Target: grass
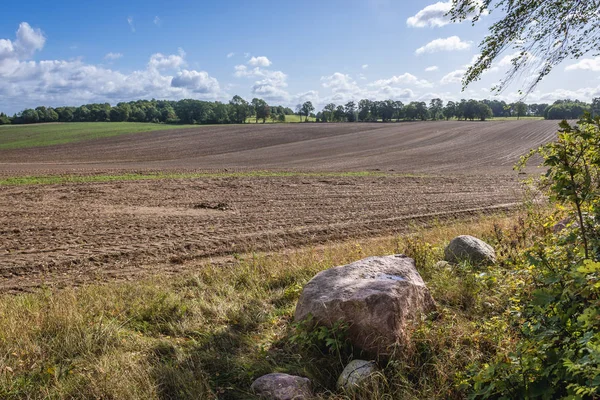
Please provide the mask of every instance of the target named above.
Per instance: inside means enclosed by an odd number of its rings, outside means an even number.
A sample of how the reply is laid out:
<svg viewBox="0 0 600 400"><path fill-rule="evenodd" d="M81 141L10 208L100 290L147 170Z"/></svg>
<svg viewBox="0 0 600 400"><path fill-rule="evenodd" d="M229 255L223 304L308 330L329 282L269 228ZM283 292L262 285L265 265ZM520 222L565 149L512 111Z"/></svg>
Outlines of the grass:
<svg viewBox="0 0 600 400"><path fill-rule="evenodd" d="M24 125L4 125L0 126L0 150L5 149L16 149L47 146L70 143L134 133L176 129L189 126L183 125L169 125L149 123L117 122L84 122L80 123L66 123L46 124Z"/></svg>
<svg viewBox="0 0 600 400"><path fill-rule="evenodd" d="M514 291L502 264L505 250L509 252L520 229L515 217L495 216L418 230L411 236L379 238L299 249L287 252L237 255L231 264L191 261L186 269L191 272L173 277L158 276L136 282L102 284L12 296L4 294L0 301L0 399L38 398L69 399L107 398L120 399L247 399L251 381L263 374L278 371L310 377L320 398L332 399L353 398L443 399L465 397L460 384L469 365L489 360L498 350L512 347L513 335L501 318L506 303ZM414 258L439 307L436 319L424 321L412 334L412 344L382 365L381 383L369 393L347 397L335 391L335 380L349 358L361 355L345 348L332 355L320 342L300 342L290 339L299 331L292 321L295 304L305 283L319 271L372 255L392 254L403 252ZM496 271L474 271L465 266L440 269L434 265L442 256L444 245L454 236L466 233L481 237L497 246L501 262Z"/></svg>
<svg viewBox="0 0 600 400"><path fill-rule="evenodd" d="M225 172L193 172L189 173L181 172L166 173L162 172L158 173L138 173L116 174L78 175L56 175L26 176L8 177L0 178L0 186L46 185L51 184L80 183L101 182L148 180L174 179L215 178L239 178L250 177L255 178L278 177L353 177L376 176L388 176L386 172L370 171L344 172L313 172L273 171L255 171Z"/></svg>
<svg viewBox="0 0 600 400"><path fill-rule="evenodd" d="M304 116L300 117L299 115L293 114L291 115L286 115L285 118L285 123L297 123L306 121ZM255 123L262 124L262 119L257 122L254 117L246 119L246 123L250 123L254 124ZM269 118L268 118L265 123L280 123L278 122L274 122ZM310 122L314 122L317 120L313 117L309 117L308 119Z"/></svg>
<svg viewBox="0 0 600 400"><path fill-rule="evenodd" d="M523 116L519 118L515 117L496 117L489 119L492 121L509 121L524 120L531 121L544 120L544 118L543 117L531 116Z"/></svg>

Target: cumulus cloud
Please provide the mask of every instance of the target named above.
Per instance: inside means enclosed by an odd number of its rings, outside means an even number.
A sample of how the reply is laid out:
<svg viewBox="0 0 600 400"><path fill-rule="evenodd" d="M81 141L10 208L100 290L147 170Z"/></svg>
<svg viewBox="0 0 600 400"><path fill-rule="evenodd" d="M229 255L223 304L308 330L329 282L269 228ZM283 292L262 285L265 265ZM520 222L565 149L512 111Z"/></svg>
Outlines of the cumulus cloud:
<svg viewBox="0 0 600 400"><path fill-rule="evenodd" d="M177 55L164 55L160 53L153 54L150 59L148 66L153 69L173 69L181 67L185 64L184 58L186 53L180 48Z"/></svg>
<svg viewBox="0 0 600 400"><path fill-rule="evenodd" d="M267 57L263 56L258 56L260 57L252 57L248 62L248 64L252 66L265 67L269 67L272 63Z"/></svg>
<svg viewBox="0 0 600 400"><path fill-rule="evenodd" d="M155 16L153 20L153 22L156 26L161 27L162 25L162 21L160 17L159 16Z"/></svg>
<svg viewBox="0 0 600 400"><path fill-rule="evenodd" d="M458 51L467 50L471 48L472 42L463 41L457 36L452 36L447 38L442 38L436 39L417 49L415 54L419 55L427 53L434 53L444 51Z"/></svg>
<svg viewBox="0 0 600 400"><path fill-rule="evenodd" d="M135 26L134 25L134 21L132 17L128 17L127 20L129 26L132 32L136 32Z"/></svg>
<svg viewBox="0 0 600 400"><path fill-rule="evenodd" d="M415 15L408 18L406 22L409 27L415 27L419 28L426 27L440 27L448 24L452 21L445 15L451 9L452 3L451 1L448 2L440 2L427 6L421 10Z"/></svg>
<svg viewBox="0 0 600 400"><path fill-rule="evenodd" d="M421 28L428 27L441 27L446 25L452 23L451 18L446 15L450 10L452 6L452 0L445 2L439 2L427 6L413 16L408 18L406 22L409 27ZM481 15L488 15L487 10ZM481 4L481 0L477 3Z"/></svg>
<svg viewBox="0 0 600 400"><path fill-rule="evenodd" d="M220 88L217 79L210 77L208 73L204 71L190 71L185 69L181 71L172 79L171 86L177 88L185 88L197 93L205 94L218 92Z"/></svg>
<svg viewBox="0 0 600 400"><path fill-rule="evenodd" d="M455 83L461 83L463 77L466 72L467 71L463 69L459 69L451 72L445 75L440 81L441 84L444 85Z"/></svg>
<svg viewBox="0 0 600 400"><path fill-rule="evenodd" d="M93 102L105 102L114 103L144 98L152 98L179 99L189 97L216 99L222 95L218 81L203 71L192 71L180 68L185 64L185 53L181 50L176 55L165 55L158 53L151 56L146 68L128 73L124 73L100 66L85 63L81 60L53 60L31 61L27 59L36 51L43 47L45 39L42 33L24 23L19 26L15 41L0 38L0 109L6 112L15 112L26 107L34 107L42 104L51 106L64 105L66 101L71 105ZM175 76L161 72L173 68ZM115 58L116 53L107 58Z"/></svg>
<svg viewBox="0 0 600 400"><path fill-rule="evenodd" d="M116 60L123 57L123 55L122 53L118 53L108 52L104 57L105 60Z"/></svg>
<svg viewBox="0 0 600 400"><path fill-rule="evenodd" d="M339 72L336 72L330 76L321 77L322 86L330 89L335 93L348 93L355 92L359 90L359 88L357 84L348 74L344 74Z"/></svg>
<svg viewBox="0 0 600 400"><path fill-rule="evenodd" d="M271 65L271 61L266 57L253 57L247 62L255 68L249 68L245 65L236 65L234 68L234 76L240 78L253 78L257 79L251 87L251 93L268 101L284 102L289 101L290 97L289 93L284 89L288 86L287 81L287 75L281 71L275 71L262 67L267 67Z"/></svg>
<svg viewBox="0 0 600 400"><path fill-rule="evenodd" d="M579 60L577 63L569 65L565 68L566 71L583 70L593 71L596 72L600 71L600 56L595 58L587 58ZM0 51L1 56L1 49ZM1 43L0 47L1 48Z"/></svg>
<svg viewBox="0 0 600 400"><path fill-rule="evenodd" d="M384 79L378 80L370 84L370 86L374 86L381 87L395 85L412 85L420 87L433 87L432 83L426 80L419 79L415 76L409 73L405 73L401 75L394 76L388 79Z"/></svg>
<svg viewBox="0 0 600 400"><path fill-rule="evenodd" d="M229 58L233 57L235 54L236 53L231 52L229 53L228 53L226 57Z"/></svg>
<svg viewBox="0 0 600 400"><path fill-rule="evenodd" d="M362 64L362 69L364 70L368 69L369 65L368 64L364 64L363 66Z"/></svg>
<svg viewBox="0 0 600 400"><path fill-rule="evenodd" d="M438 70L439 69L438 66L430 66L424 69L426 70L424 71L429 72L433 72Z"/></svg>

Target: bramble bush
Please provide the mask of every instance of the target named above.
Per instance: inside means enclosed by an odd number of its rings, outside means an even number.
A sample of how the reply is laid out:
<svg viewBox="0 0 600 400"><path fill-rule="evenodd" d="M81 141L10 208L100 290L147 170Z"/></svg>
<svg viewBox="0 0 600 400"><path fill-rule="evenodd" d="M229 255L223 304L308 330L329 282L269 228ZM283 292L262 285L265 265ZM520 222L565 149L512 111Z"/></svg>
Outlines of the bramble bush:
<svg viewBox="0 0 600 400"><path fill-rule="evenodd" d="M470 382L472 391L471 398L592 399L600 397L600 186L600 119L586 115L575 127L565 121L561 122L557 141L546 144L523 158L517 167L521 168L535 155L540 155L547 170L540 183L558 209L551 217L537 222L545 224L547 234L542 236L525 252L526 260L519 268L524 274L524 289L514 298L510 308L512 325L519 329L520 337L514 351L498 353L493 362L481 365L473 365Z"/></svg>

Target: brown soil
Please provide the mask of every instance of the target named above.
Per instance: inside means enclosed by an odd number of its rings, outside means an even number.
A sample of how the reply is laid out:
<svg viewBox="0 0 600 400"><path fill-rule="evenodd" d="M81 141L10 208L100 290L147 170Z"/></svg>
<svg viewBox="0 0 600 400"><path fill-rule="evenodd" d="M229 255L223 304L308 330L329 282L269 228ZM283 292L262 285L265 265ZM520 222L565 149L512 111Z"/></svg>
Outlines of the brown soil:
<svg viewBox="0 0 600 400"><path fill-rule="evenodd" d="M268 169L336 171L379 169L384 171L411 172L507 173L522 154L542 143L554 139L557 128L556 121L501 121L495 122L439 121L384 124L287 124L204 126L196 128L133 134L49 147L0 151L0 175L129 170L236 169Z"/></svg>
<svg viewBox="0 0 600 400"><path fill-rule="evenodd" d="M478 213L512 209L520 197L517 175L510 168L523 152L553 138L556 123L526 121L489 123L442 122L395 124L302 124L255 126L205 127L189 130L138 134L69 145L0 152L0 175L55 173L104 173L114 171L223 169L334 170L395 170L386 176L344 177L255 177L183 179L0 187L0 292L25 290L42 285L73 285L100 279L130 279L159 271L176 272L186 267L188 259L225 256L250 250L276 250L349 238L404 233L414 226ZM419 176L402 175L398 172L420 172Z"/></svg>

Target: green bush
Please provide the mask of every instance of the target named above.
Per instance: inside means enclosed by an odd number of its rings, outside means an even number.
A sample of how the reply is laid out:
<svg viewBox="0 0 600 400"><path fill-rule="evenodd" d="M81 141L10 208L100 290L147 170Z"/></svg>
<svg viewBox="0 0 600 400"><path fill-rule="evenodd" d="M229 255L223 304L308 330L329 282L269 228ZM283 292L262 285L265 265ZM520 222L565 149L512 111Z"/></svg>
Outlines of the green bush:
<svg viewBox="0 0 600 400"><path fill-rule="evenodd" d="M548 170L540 184L559 211L545 223L549 227L566 215L561 227L557 225L526 251L527 261L522 267L526 274L524 280L526 284L511 306L512 324L520 329L520 339L514 352L499 352L494 361L483 365L474 365L471 378L472 398L583 399L600 397L600 284L600 226L599 222L600 212L600 119L586 115L577 126L571 126L565 121L561 122L557 141L549 143L532 152L522 160L521 167L535 154L541 155Z"/></svg>

